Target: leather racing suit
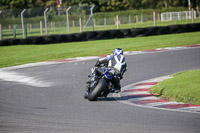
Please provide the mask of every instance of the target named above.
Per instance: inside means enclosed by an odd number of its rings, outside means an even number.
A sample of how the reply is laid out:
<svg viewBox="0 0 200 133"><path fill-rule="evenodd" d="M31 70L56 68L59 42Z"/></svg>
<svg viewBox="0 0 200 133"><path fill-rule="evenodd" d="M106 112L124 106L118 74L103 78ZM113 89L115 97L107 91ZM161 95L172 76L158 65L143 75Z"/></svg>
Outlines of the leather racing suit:
<svg viewBox="0 0 200 133"><path fill-rule="evenodd" d="M127 69L127 65L125 61L125 57L121 54L116 55L110 54L112 55L109 55L105 57L98 60L95 66L101 66L102 63L104 66L109 68L112 69L110 72L113 76L113 80L110 82L112 82L114 86L114 90L115 88L116 92L120 92L121 88L120 81L123 77L124 74ZM103 74L103 68L99 67L97 70L97 74L99 74L99 76L102 72Z"/></svg>

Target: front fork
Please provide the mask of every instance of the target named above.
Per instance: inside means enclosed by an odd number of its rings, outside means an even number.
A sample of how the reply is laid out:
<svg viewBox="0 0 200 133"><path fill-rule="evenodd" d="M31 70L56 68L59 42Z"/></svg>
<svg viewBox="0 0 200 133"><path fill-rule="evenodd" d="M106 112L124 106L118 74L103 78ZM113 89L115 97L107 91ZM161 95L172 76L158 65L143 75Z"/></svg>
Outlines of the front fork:
<svg viewBox="0 0 200 133"><path fill-rule="evenodd" d="M87 84L86 88L86 92L89 92L92 87L95 86L95 85L97 81L96 77L97 79L97 77L93 72L92 75L87 76L89 77L89 80L85 83Z"/></svg>

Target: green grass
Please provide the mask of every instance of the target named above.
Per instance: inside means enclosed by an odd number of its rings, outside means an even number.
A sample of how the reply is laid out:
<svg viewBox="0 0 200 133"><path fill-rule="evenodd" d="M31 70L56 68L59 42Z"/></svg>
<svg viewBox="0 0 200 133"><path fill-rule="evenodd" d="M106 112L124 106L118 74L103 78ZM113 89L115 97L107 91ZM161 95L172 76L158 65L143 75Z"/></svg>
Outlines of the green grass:
<svg viewBox="0 0 200 133"><path fill-rule="evenodd" d="M18 65L23 64L43 61L59 59L63 59L76 57L89 56L101 55L106 54L110 54L113 50L113 49L117 47L121 47L124 51L135 51L149 49L162 48L169 47L182 46L194 44L200 44L200 32L194 32L192 33L176 34L156 36L146 37L131 38L119 39L106 40L90 41L84 42L62 43L58 44L40 45L24 45L8 46L0 47L0 67L5 67Z"/></svg>
<svg viewBox="0 0 200 133"><path fill-rule="evenodd" d="M200 105L200 69L198 70L196 70L181 72L173 75L173 78L165 80L166 81L161 82L157 85L152 88L151 89L151 93L152 93L166 99L173 100L180 102L189 103L193 104Z"/></svg>

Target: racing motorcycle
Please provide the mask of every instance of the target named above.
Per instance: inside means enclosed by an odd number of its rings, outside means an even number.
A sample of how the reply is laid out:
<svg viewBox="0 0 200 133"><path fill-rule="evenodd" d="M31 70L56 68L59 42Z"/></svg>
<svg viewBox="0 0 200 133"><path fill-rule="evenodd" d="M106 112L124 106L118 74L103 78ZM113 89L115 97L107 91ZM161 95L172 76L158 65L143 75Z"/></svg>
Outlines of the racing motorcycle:
<svg viewBox="0 0 200 133"><path fill-rule="evenodd" d="M96 72L98 68L99 67L93 67L91 70L91 74L88 76L89 78L88 82L86 82L87 86L86 87L86 91L84 97L84 98L90 100L88 101L93 101L97 100L98 97L108 97L106 96L110 93L113 93L114 91L114 86L111 81L112 81L113 77L112 72L111 74L112 69L104 67L102 67L103 71L101 75L96 74Z"/></svg>

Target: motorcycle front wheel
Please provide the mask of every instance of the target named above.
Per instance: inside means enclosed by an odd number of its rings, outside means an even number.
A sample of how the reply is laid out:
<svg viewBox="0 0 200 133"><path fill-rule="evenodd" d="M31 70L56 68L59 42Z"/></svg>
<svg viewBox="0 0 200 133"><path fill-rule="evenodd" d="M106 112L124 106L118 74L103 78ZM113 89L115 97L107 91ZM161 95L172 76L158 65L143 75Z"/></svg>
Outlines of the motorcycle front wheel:
<svg viewBox="0 0 200 133"><path fill-rule="evenodd" d="M93 101L97 100L97 97L100 96L100 95L104 90L107 85L107 83L106 79L102 78L101 78L98 83L96 87L95 88L90 90L87 96L87 98L89 101Z"/></svg>

